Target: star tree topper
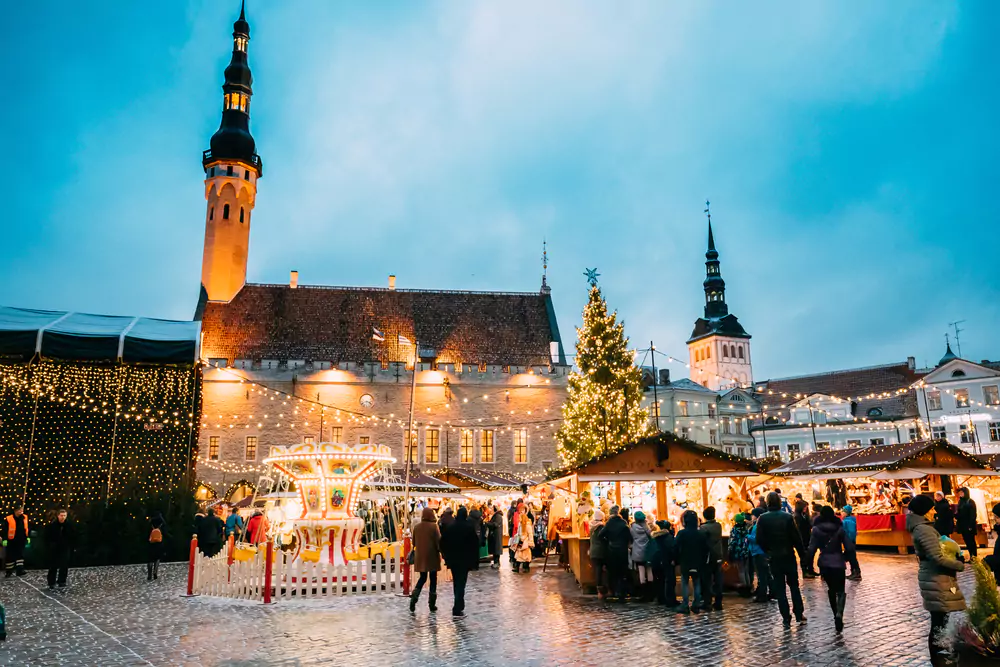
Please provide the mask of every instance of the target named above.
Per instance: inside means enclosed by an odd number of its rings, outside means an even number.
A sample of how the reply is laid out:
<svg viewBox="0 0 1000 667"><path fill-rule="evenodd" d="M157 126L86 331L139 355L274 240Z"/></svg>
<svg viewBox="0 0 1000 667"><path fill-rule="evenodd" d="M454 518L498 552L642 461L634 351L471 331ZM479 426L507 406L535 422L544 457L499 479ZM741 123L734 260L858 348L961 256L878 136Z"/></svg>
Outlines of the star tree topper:
<svg viewBox="0 0 1000 667"><path fill-rule="evenodd" d="M590 286L593 287L597 285L599 274L596 267L592 269L586 268L584 273Z"/></svg>

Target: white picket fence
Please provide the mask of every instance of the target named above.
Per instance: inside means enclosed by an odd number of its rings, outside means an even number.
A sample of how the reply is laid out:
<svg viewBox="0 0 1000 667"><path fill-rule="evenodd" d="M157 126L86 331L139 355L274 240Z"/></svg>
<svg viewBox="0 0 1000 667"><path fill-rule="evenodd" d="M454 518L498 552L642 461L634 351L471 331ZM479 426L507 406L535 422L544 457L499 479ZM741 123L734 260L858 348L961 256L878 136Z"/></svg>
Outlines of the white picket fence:
<svg viewBox="0 0 1000 667"><path fill-rule="evenodd" d="M191 580L190 590L192 594L250 600L273 601L281 599L312 598L389 594L402 591L404 563L401 557L392 557L385 559L380 555L372 560L351 561L343 566L292 560L289 555L277 550L273 554L270 582L266 575L266 548L262 545L252 560L231 562L226 548L210 559L195 549L194 566L189 573Z"/></svg>

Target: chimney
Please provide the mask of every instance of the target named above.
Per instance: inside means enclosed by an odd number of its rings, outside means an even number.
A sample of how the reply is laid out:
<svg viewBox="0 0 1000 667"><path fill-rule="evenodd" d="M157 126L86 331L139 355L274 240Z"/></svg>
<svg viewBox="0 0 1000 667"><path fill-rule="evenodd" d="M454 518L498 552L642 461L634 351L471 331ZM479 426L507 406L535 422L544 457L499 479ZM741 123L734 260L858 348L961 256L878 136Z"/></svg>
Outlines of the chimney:
<svg viewBox="0 0 1000 667"><path fill-rule="evenodd" d="M910 356L908 357L907 358L907 365L909 370L915 370L916 366L915 361L915 357L911 356Z"/></svg>
<svg viewBox="0 0 1000 667"><path fill-rule="evenodd" d="M393 292L396 288L396 275L390 274L388 278L388 289Z"/></svg>
<svg viewBox="0 0 1000 667"><path fill-rule="evenodd" d="M670 369L658 369L659 381L659 385L663 386L670 384Z"/></svg>
<svg viewBox="0 0 1000 667"><path fill-rule="evenodd" d="M290 273L290 280L289 284L290 288L295 289L298 287L298 271L292 270Z"/></svg>

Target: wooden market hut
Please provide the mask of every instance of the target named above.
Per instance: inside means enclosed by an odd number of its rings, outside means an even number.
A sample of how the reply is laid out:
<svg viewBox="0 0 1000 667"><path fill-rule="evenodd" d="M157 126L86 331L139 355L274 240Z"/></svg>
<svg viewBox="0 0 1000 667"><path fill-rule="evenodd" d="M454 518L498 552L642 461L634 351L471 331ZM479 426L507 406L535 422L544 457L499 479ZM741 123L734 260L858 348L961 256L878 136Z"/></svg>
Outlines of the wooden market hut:
<svg viewBox="0 0 1000 667"><path fill-rule="evenodd" d="M798 481L854 480L891 481L898 507L899 481L912 481L912 488L917 492L951 491L974 480L992 478L1000 474L979 458L943 440L930 440L817 452L809 454L771 470L769 474ZM856 513L858 528L857 544L864 546L894 546L903 554L912 546L912 540L905 527L905 513L901 510L895 513L870 514Z"/></svg>
<svg viewBox="0 0 1000 667"><path fill-rule="evenodd" d="M445 468L434 472L435 477L474 495L499 497L509 495L520 491L525 482L509 473L505 473L482 469L460 467L462 468Z"/></svg>
<svg viewBox="0 0 1000 667"><path fill-rule="evenodd" d="M593 482L615 483L615 498L622 499L621 486L622 482L655 482L657 517L665 517L668 513L668 496L666 486L667 480L700 480L702 508L708 505L710 483L713 479L727 478L736 483L741 499L746 499L747 480L761 476L756 462L676 436L672 433L664 432L637 441L607 454L599 456L569 468L551 472L547 483L564 490L579 499ZM595 580L589 557L590 535L584 525L585 518L574 515L571 532L558 534L566 546L569 565L580 584L585 587L594 586Z"/></svg>

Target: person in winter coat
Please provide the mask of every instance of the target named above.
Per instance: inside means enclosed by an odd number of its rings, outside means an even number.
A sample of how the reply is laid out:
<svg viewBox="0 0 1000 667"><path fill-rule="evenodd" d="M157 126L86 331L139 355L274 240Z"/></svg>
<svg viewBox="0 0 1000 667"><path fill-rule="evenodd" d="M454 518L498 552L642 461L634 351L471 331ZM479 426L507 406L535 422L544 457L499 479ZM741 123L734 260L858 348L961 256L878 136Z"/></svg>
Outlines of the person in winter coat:
<svg viewBox="0 0 1000 667"><path fill-rule="evenodd" d="M510 538L514 537L517 534L515 522L519 516L518 511L519 499L514 499L507 511L507 533ZM514 552L516 551L512 548L508 548L508 552L509 558L512 568L515 561Z"/></svg>
<svg viewBox="0 0 1000 667"><path fill-rule="evenodd" d="M47 525L44 533L45 541L45 549L49 566L47 580L49 589L53 589L57 583L60 588L65 587L72 552L75 542L75 530L73 525L68 519L68 513L66 509L60 509L57 513L56 519Z"/></svg>
<svg viewBox="0 0 1000 667"><path fill-rule="evenodd" d="M638 510L635 514L635 521L630 527L630 533L632 541L631 559L638 573L639 589L638 594L647 601L652 599L653 572L651 563L647 561L647 552L651 537L651 532L648 527L644 512Z"/></svg>
<svg viewBox="0 0 1000 667"><path fill-rule="evenodd" d="M606 564L608 572L608 581L609 597L623 602L625 591L625 578L628 572L628 553L631 537L629 526L622 518L619 513L619 507L615 505L608 510L610 515L600 537L606 551Z"/></svg>
<svg viewBox="0 0 1000 667"><path fill-rule="evenodd" d="M206 557L212 557L221 552L223 541L224 524L220 518L216 516L214 508L210 508L205 516L201 521L198 527L197 538L198 536L198 547Z"/></svg>
<svg viewBox="0 0 1000 667"><path fill-rule="evenodd" d="M267 529L267 521L262 512L257 509L247 522L246 535L246 539L252 544L260 544L266 541Z"/></svg>
<svg viewBox="0 0 1000 667"><path fill-rule="evenodd" d="M943 492L939 491L935 493L934 512L935 510L934 526L941 536L951 536L955 531L955 516L950 503L946 498Z"/></svg>
<svg viewBox="0 0 1000 667"><path fill-rule="evenodd" d="M841 519L837 518L832 507L823 506L812 530L808 551L808 556L811 563L819 550L819 572L827 587L829 604L834 615L836 633L843 631L843 616L847 598L845 588L846 554L853 549L853 545L846 536Z"/></svg>
<svg viewBox="0 0 1000 667"><path fill-rule="evenodd" d="M532 516L528 511L526 505L522 504L519 505L519 512L520 516L517 521L518 527L518 539L515 557L514 572L520 572L523 567L523 572L528 572L532 556L532 550L535 546L534 537L534 529Z"/></svg>
<svg viewBox="0 0 1000 667"><path fill-rule="evenodd" d="M232 507L225 521L225 536L227 539L231 536L235 536L235 540L239 541L243 539L244 525L244 519L239 515L236 507Z"/></svg>
<svg viewBox="0 0 1000 667"><path fill-rule="evenodd" d="M807 558L806 547L809 543L812 527L812 519L810 515L809 506L807 502L803 499L801 494L797 494L794 505L793 515L795 526L799 533L802 548L799 552L800 561L803 578L813 578L817 576L814 569L812 561Z"/></svg>
<svg viewBox="0 0 1000 667"><path fill-rule="evenodd" d="M605 599L605 588L602 584L606 581L607 545L602 541L601 536L605 526L604 521L604 513L599 509L595 509L590 524L590 544L589 555L595 576L598 599Z"/></svg>
<svg viewBox="0 0 1000 667"><path fill-rule="evenodd" d="M748 526L745 513L739 513L734 518L734 525L730 533L728 545L728 562L737 568L739 581L738 592L741 597L750 597L753 583L752 555L750 550L749 539L750 526Z"/></svg>
<svg viewBox="0 0 1000 667"><path fill-rule="evenodd" d="M758 603L766 603L770 599L775 599L772 588L772 583L767 555L760 546L756 538L757 524L758 518L767 512L761 508L755 508L751 514L751 525L748 537L748 545L753 562L757 583L754 593L753 602Z"/></svg>
<svg viewBox="0 0 1000 667"><path fill-rule="evenodd" d="M722 610L722 595L723 591L722 568L723 558L722 527L716 520L716 511L714 506L708 506L703 512L704 521L698 530L704 534L709 551L709 558L703 569L702 590L707 611L710 602L714 596L713 609Z"/></svg>
<svg viewBox="0 0 1000 667"><path fill-rule="evenodd" d="M851 567L851 573L845 578L848 580L861 580L862 578L860 567L857 557L857 522L851 505L844 505L842 509L843 518L842 523L845 534L850 547L846 554L847 561Z"/></svg>
<svg viewBox="0 0 1000 667"><path fill-rule="evenodd" d="M657 546L656 555L653 562L654 581L657 592L657 600L659 604L675 608L679 603L676 596L676 581L674 555L675 551L674 534L672 526L665 520L656 521L657 530L650 535Z"/></svg>
<svg viewBox="0 0 1000 667"><path fill-rule="evenodd" d="M958 502L956 521L956 530L962 535L970 556L973 561L977 556L977 549L976 534L978 529L977 508L975 503L971 498L967 489L963 487L957 490Z"/></svg>
<svg viewBox="0 0 1000 667"><path fill-rule="evenodd" d="M418 580L410 597L410 611L414 612L423 586L429 580L429 608L432 612L436 611L436 597L437 575L441 567L441 533L433 509L426 507L422 510L420 522L413 529L414 568L419 574Z"/></svg>
<svg viewBox="0 0 1000 667"><path fill-rule="evenodd" d="M3 537L2 544L4 548L5 572L5 578L11 577L16 572L17 576L25 575L24 560L24 549L30 542L28 516L24 513L23 506L17 505L12 514L7 516L3 530Z"/></svg>
<svg viewBox="0 0 1000 667"><path fill-rule="evenodd" d="M453 579L454 600L452 616L464 616L465 592L469 571L478 568L479 552L479 536L469 517L466 507L459 507L454 520L443 532L440 539L440 550L445 563L452 573Z"/></svg>
<svg viewBox="0 0 1000 667"><path fill-rule="evenodd" d="M492 515L486 525L487 529L487 541L489 553L492 558L491 569L498 569L500 566L500 559L503 552L504 514L501 508L494 508Z"/></svg>
<svg viewBox="0 0 1000 667"><path fill-rule="evenodd" d="M442 533L455 519L454 510L450 507L446 507L442 512L438 520L439 529Z"/></svg>
<svg viewBox="0 0 1000 667"><path fill-rule="evenodd" d="M478 505L473 505L468 514L469 520L476 532L480 547L482 547L486 545L485 527L484 522L483 512ZM478 570L478 560L474 569Z"/></svg>
<svg viewBox="0 0 1000 667"><path fill-rule="evenodd" d="M691 611L698 612L703 608L702 583L704 571L710 557L707 536L699 531L697 514L692 510L686 510L681 517L682 528L676 535L674 545L674 560L678 564L680 572L682 603L675 611L688 615Z"/></svg>
<svg viewBox="0 0 1000 667"><path fill-rule="evenodd" d="M799 624L805 623L804 608L798 580L798 571L795 554L803 550L800 534L791 515L783 511L781 498L775 491L767 495L768 512L764 514L758 519L755 536L757 542L768 557L771 580L771 593L777 597L783 622L786 627L790 626L793 612ZM786 589L786 585L792 599L792 608L790 611Z"/></svg>
<svg viewBox="0 0 1000 667"><path fill-rule="evenodd" d="M946 556L941 547L941 536L926 517L933 506L933 501L926 495L917 495L909 502L906 526L912 536L915 553L920 561L917 577L924 608L931 613L931 625L928 642L932 666L951 664L947 651L938 640L939 634L947 625L949 613L966 609L964 597L957 583L956 573L964 570L964 562Z"/></svg>
<svg viewBox="0 0 1000 667"><path fill-rule="evenodd" d="M150 519L150 532L147 543L147 581L151 581L158 578L158 567L164 553L165 527L165 522L161 514L157 513Z"/></svg>

